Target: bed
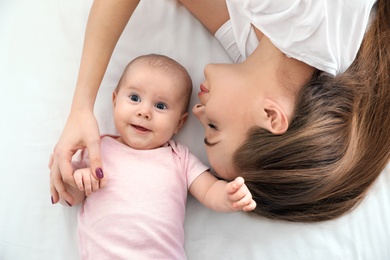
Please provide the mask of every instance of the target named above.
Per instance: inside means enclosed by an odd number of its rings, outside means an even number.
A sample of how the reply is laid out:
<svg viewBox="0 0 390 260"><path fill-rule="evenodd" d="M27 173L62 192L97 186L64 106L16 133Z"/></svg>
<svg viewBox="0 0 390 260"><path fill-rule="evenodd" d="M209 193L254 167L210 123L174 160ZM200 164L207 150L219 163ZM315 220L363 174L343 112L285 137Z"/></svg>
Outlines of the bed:
<svg viewBox="0 0 390 260"><path fill-rule="evenodd" d="M69 208L50 204L48 158L61 132L69 110L78 70L85 26L92 1L67 0L63 1L43 0L1 0L0 5L0 119L1 157L0 190L0 260L28 260L78 259L77 238L77 207ZM206 209L190 196L188 199L185 226L186 235L185 248L189 259L292 259L307 260L318 259L385 260L390 258L390 169L388 166L370 190L363 202L350 213L336 220L313 224L291 223L270 220L241 213L219 213ZM96 102L95 111L100 124L101 133L115 134L112 122L110 96L123 69L129 60L141 54L158 53L167 55L179 61L188 69L193 79L194 93L191 104L195 104L198 87L203 79L203 68L208 63L231 62L219 43L190 15L188 11L173 0L143 0L125 30L114 53ZM203 130L192 114L183 131L176 139L186 144L204 163L208 164L202 142Z"/></svg>

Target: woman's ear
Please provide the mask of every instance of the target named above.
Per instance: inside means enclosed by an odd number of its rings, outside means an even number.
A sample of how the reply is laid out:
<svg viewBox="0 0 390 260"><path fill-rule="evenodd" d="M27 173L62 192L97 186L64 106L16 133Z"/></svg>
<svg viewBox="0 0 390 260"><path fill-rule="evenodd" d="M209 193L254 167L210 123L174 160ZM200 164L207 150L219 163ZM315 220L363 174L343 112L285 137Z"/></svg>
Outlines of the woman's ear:
<svg viewBox="0 0 390 260"><path fill-rule="evenodd" d="M280 135L286 132L288 128L289 125L288 118L285 111L284 110L280 105L275 102L271 100L268 99L264 102L263 107L264 113L262 127L265 128L272 133L276 135Z"/></svg>
<svg viewBox="0 0 390 260"><path fill-rule="evenodd" d="M176 129L174 133L175 134L177 134L180 130L186 121L188 117L188 112L184 113L181 117L179 121Z"/></svg>

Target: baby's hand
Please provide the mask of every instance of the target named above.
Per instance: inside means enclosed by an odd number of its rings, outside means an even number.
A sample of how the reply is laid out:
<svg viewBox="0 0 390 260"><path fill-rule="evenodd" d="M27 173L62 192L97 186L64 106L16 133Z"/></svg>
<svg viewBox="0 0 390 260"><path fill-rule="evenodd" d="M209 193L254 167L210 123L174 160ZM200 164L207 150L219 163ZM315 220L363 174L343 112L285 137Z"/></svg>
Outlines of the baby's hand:
<svg viewBox="0 0 390 260"><path fill-rule="evenodd" d="M90 196L92 192L93 191L97 191L99 188L99 180L95 178L93 174L92 173L91 168L82 168L84 169L79 169L74 172L73 176L77 186L80 191L85 191L85 196Z"/></svg>
<svg viewBox="0 0 390 260"><path fill-rule="evenodd" d="M231 208L235 210L251 211L255 209L256 207L256 203L252 198L252 196L249 190L246 185L245 186L244 179L241 177L237 177L236 179L226 185L227 196L228 198L228 204L229 202Z"/></svg>

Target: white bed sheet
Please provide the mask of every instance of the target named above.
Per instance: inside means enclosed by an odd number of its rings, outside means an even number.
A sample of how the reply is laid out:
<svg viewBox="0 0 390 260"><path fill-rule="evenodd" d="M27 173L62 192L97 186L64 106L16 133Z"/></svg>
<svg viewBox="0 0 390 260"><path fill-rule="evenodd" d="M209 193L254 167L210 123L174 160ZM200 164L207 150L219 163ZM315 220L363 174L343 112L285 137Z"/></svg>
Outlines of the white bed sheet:
<svg viewBox="0 0 390 260"><path fill-rule="evenodd" d="M0 151L0 260L31 259L78 259L76 228L77 206L71 209L50 203L48 157L60 134L68 113L75 84L81 52L84 30L91 1L67 0L0 0L0 136L1 140ZM390 259L390 167L382 174L361 205L351 213L337 220L314 224L298 224L274 221L248 215L244 213L217 213L206 209L191 197L188 201L186 223L186 248L189 259L355 259L383 260ZM112 122L110 97L118 78L128 61L141 54L154 52L168 55L178 60L188 69L193 79L195 94L203 78L204 65L211 62L231 62L219 44L184 8L172 0L143 0L119 41L97 99L96 112L103 133L115 133ZM202 142L203 130L192 115L184 130L177 138L187 146L207 164ZM196 95L193 95L192 104L196 103Z"/></svg>

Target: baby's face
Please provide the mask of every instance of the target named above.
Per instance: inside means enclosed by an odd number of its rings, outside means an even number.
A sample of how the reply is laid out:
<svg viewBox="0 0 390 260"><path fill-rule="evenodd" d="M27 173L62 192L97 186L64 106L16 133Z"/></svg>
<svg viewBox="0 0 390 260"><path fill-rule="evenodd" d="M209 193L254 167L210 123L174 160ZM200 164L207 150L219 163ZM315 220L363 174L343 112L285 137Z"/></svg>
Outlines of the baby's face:
<svg viewBox="0 0 390 260"><path fill-rule="evenodd" d="M159 147L165 143L176 133L177 133L187 118L187 113L185 113L181 82L175 78L166 73L162 73L159 69L152 68L142 63L136 63L126 72L118 92L113 94L114 116L115 126L121 137L121 141L125 144L135 149L153 149Z"/></svg>

